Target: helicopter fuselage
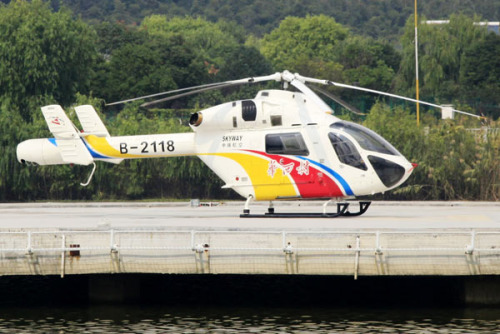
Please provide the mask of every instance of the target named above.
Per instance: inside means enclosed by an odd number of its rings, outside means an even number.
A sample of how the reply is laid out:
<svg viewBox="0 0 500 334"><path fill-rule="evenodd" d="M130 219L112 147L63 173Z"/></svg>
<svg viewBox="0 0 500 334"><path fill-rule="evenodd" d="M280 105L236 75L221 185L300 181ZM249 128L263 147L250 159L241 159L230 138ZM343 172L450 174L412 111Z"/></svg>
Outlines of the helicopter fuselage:
<svg viewBox="0 0 500 334"><path fill-rule="evenodd" d="M384 139L372 131L356 124L343 121L332 115L331 111L318 104L301 93L278 90L260 91L255 99L227 103L200 112L190 119L194 130L197 154L215 173L225 181L226 187L231 188L244 197L252 196L257 200L293 199L302 198L341 198L375 194L389 190L403 183L410 175L413 167L397 150Z"/></svg>
<svg viewBox="0 0 500 334"><path fill-rule="evenodd" d="M193 132L187 133L126 136L112 137L83 132L78 139L70 139L75 147L82 141L91 158L82 163L98 160L118 163L125 159L184 156L197 156L225 182L225 188L231 188L245 198L251 197L257 200L266 200L312 198L343 198L381 193L398 186L410 176L413 167L392 145L371 130L350 122L343 121L332 115L332 110L319 99L311 98L304 93L279 90L263 90L253 99L226 103L197 112L191 116L190 123ZM68 156L69 141L60 138L32 139L19 144L17 152L19 162L43 165L70 163L72 158Z"/></svg>

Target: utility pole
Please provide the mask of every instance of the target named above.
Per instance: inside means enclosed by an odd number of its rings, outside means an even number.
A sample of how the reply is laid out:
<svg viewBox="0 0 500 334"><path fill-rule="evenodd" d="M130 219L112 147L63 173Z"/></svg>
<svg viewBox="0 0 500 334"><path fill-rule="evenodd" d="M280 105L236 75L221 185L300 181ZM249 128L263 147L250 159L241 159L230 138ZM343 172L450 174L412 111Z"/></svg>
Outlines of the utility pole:
<svg viewBox="0 0 500 334"><path fill-rule="evenodd" d="M414 1L415 21L415 39L414 37L415 43L415 61L416 67L415 65L416 77L416 99L418 102L419 98L419 74L418 53L418 30L417 25L418 27L417 10L417 0ZM417 122L417 126L419 126L420 122L419 108L419 104L417 101L416 108Z"/></svg>

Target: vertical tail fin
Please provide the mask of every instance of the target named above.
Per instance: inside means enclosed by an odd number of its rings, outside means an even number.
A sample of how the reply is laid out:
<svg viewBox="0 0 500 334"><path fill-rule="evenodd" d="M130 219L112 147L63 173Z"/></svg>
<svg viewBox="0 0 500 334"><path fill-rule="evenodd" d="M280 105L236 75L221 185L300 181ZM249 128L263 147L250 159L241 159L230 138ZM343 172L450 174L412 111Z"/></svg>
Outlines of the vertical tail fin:
<svg viewBox="0 0 500 334"><path fill-rule="evenodd" d="M92 163L93 159L87 148L85 146L81 139L77 129L65 113L61 106L57 105L49 105L41 108L49 129L55 135L55 142L60 152L62 159L65 163L71 163L84 165L88 165Z"/></svg>
<svg viewBox="0 0 500 334"><path fill-rule="evenodd" d="M102 121L99 117L93 106L89 105L83 105L75 107L76 113L79 120L85 133L87 134L91 134L95 135L99 137L109 137L110 135L108 131Z"/></svg>
<svg viewBox="0 0 500 334"><path fill-rule="evenodd" d="M49 129L54 135L56 139L60 139L79 138L78 133L76 128L69 118L67 116L64 111L60 105L49 105L41 108L43 114L49 128Z"/></svg>

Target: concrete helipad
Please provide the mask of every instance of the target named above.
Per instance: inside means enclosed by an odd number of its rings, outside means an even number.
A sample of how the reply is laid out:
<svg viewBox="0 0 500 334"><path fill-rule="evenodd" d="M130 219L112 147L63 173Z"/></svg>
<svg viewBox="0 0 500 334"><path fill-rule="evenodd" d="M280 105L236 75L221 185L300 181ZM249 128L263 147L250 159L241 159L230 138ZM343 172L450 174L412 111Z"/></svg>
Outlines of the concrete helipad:
<svg viewBox="0 0 500 334"><path fill-rule="evenodd" d="M367 230L393 229L398 230L431 229L500 229L500 202L374 202L363 216L355 217L323 218L261 218L243 219L239 217L243 210L244 202L202 202L200 207L193 207L190 202L108 202L42 203L0 204L0 230L38 230L69 229L73 230L118 229L215 230L230 230L234 231L249 230ZM275 212L322 212L324 202L295 202L275 202ZM267 203L251 203L251 213L264 213L267 209ZM357 211L357 203L353 202L351 211ZM332 204L327 211L332 212L337 209Z"/></svg>

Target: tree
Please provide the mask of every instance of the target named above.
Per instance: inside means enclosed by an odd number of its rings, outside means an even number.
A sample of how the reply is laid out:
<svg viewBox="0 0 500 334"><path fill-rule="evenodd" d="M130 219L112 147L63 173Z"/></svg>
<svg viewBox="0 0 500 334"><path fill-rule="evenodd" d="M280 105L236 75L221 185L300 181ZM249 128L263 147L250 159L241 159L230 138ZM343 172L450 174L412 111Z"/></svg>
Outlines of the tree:
<svg viewBox="0 0 500 334"><path fill-rule="evenodd" d="M274 0L192 0L186 1L138 0L87 0L83 1L69 0L50 0L53 8L57 9L62 2L88 22L96 23L103 21L121 21L128 25L141 22L144 17L157 13L165 13L166 17L200 16L212 22L229 17L250 32L260 37L279 26L280 21L289 16L304 17L308 15L324 15L332 17L338 22L349 27L354 33L375 38L383 38L392 42L398 40L407 19L413 11L413 0L327 0L296 0L292 1ZM479 14L484 20L497 21L500 16L500 2L490 0L476 0L472 1L456 0L428 0L419 2L419 12L431 19L441 19L455 13L463 13L469 15ZM8 3L10 0L1 0Z"/></svg>
<svg viewBox="0 0 500 334"><path fill-rule="evenodd" d="M467 97L469 104L478 106L481 111L496 118L500 117L500 80L500 59L498 56L500 53L500 36L490 32L484 40L480 40L472 44L470 48L465 51L461 60L460 81L463 96Z"/></svg>
<svg viewBox="0 0 500 334"><path fill-rule="evenodd" d="M224 56L225 52L238 44L237 36L230 33L228 31L226 22L219 24L207 21L201 18L185 17L175 17L168 20L166 16L160 15L152 15L145 18L141 24L141 29L143 29L151 36L161 36L169 38L173 36L182 36L186 43L199 52L200 59L208 62L216 67L221 66L224 62Z"/></svg>
<svg viewBox="0 0 500 334"><path fill-rule="evenodd" d="M219 77L220 80L232 80L245 77L264 75L272 73L272 68L268 60L263 57L263 56L256 48L243 45L239 45L229 50L226 55L226 59L224 63L220 68Z"/></svg>
<svg viewBox="0 0 500 334"><path fill-rule="evenodd" d="M77 91L87 92L89 86L91 69L96 57L96 51L94 45L95 35L92 29L80 20L74 19L68 10L63 9L53 14L48 4L40 0L11 2L8 6L0 7L0 74L0 96L8 97L13 104L19 107L24 120L30 119L29 100L33 98L50 97L62 104L67 104L73 100Z"/></svg>
<svg viewBox="0 0 500 334"><path fill-rule="evenodd" d="M153 93L173 89L177 87L173 77L169 60L165 51L169 51L164 43L149 41L142 44L127 44L114 51L109 62L102 73L102 87L96 87L98 96L103 97L109 102Z"/></svg>
<svg viewBox="0 0 500 334"><path fill-rule="evenodd" d="M295 72L302 62L308 59L335 62L335 45L346 38L348 34L348 30L333 19L323 15L318 16L307 16L306 18L288 17L282 21L279 27L263 37L261 44L261 53L271 62L275 69L281 71L287 69Z"/></svg>
<svg viewBox="0 0 500 334"><path fill-rule="evenodd" d="M277 71L286 69L309 76L332 80L354 85L382 90L389 90L399 65L399 55L392 46L369 38L349 34L347 29L331 18L322 15L303 18L290 17L284 20L279 27L264 37L260 43L262 53L274 66ZM360 99L360 93L343 89L330 89L365 112L374 101L373 94Z"/></svg>
<svg viewBox="0 0 500 334"><path fill-rule="evenodd" d="M343 78L346 83L356 84L363 87L376 89L386 91L390 89L392 82L399 66L400 57L393 47L387 44L375 41L373 39L360 36L350 36L339 43L335 50L336 60L343 66L344 72Z"/></svg>
<svg viewBox="0 0 500 334"><path fill-rule="evenodd" d="M477 136L467 131L460 119L449 121L438 121L432 116L424 115L422 122L425 126L415 127L415 116L401 107L391 108L378 102L373 107L366 119L364 125L377 132L390 142L410 161L418 164L413 173L404 186L382 196L387 199L402 199L447 200L457 199L464 200L497 200L500 196L500 190L496 185L500 179L500 137L497 133L483 134Z"/></svg>
<svg viewBox="0 0 500 334"><path fill-rule="evenodd" d="M160 92L182 87L192 86L208 80L204 62L199 57L198 50L184 40L181 35L166 36L132 32L135 37L129 42L120 43L119 47L111 50L109 55L102 54L97 77L94 81L93 90L97 96L104 98L108 102Z"/></svg>
<svg viewBox="0 0 500 334"><path fill-rule="evenodd" d="M103 22L98 24L94 25L97 35L97 46L98 52L106 58L107 58L111 55L113 51L122 47L127 44L135 44L140 43L146 39L146 33L133 27L129 27L119 22L114 23L108 22Z"/></svg>
<svg viewBox="0 0 500 334"><path fill-rule="evenodd" d="M485 38L486 29L473 24L474 20L464 15L452 15L448 24L437 25L419 24L419 75L421 99L435 100L439 103L449 103L460 96L461 91L459 82L461 58L469 46ZM407 22L401 42L403 47L401 64L397 79L396 85L402 93L412 96L415 96L415 57L414 34L414 20L411 16Z"/></svg>
<svg viewBox="0 0 500 334"><path fill-rule="evenodd" d="M149 38L182 39L186 48L190 48L194 51L193 62L198 66L202 65L203 71L185 73L184 77L191 77L190 83L176 81L179 87L186 87L211 82L230 80L250 76L268 74L272 71L269 63L259 52L256 48L244 45L245 37L244 30L233 22L223 20L213 23L200 18L189 17L168 19L165 15L152 15L143 20L140 29L148 34ZM229 89L223 92L215 91L194 96L183 106L200 106L221 103L224 98L223 93L232 93L231 98L239 99L238 89ZM256 93L252 91L251 96Z"/></svg>

